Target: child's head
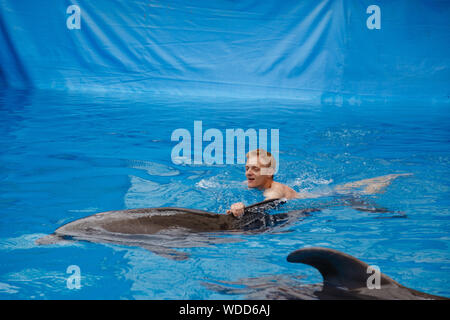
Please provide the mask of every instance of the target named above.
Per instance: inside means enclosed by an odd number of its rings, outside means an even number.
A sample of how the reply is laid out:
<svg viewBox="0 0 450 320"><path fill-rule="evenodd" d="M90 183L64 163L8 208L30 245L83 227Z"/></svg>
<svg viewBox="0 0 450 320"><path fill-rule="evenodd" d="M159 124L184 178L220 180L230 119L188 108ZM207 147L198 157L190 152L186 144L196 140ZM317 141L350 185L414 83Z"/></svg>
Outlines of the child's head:
<svg viewBox="0 0 450 320"><path fill-rule="evenodd" d="M257 149L251 151L247 153L246 172L247 181L249 187L254 188L258 188L264 186L269 180L273 180L273 176L275 171L276 164L275 159L270 152L263 149Z"/></svg>

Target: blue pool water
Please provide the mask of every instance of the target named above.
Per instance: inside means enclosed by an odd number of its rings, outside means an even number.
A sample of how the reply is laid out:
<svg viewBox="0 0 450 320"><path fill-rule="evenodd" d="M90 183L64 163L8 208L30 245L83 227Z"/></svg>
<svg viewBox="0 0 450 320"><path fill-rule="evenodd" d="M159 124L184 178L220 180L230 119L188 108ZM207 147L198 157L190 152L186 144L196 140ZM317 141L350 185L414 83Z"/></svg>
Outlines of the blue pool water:
<svg viewBox="0 0 450 320"><path fill-rule="evenodd" d="M325 246L351 254L370 264L378 265L383 272L404 285L428 293L450 297L449 206L450 167L449 128L450 113L448 105L357 105L353 106L311 105L289 100L236 100L220 98L200 98L121 96L19 91L0 92L0 299L244 299L245 295L212 290L204 283L219 283L251 278L282 276L287 279L302 275L302 283L321 282L320 274L310 266L286 263L287 253L305 246ZM142 248L79 242L37 247L33 242L65 223L99 212L144 207L176 206L222 213L234 202L242 201L249 204L263 199L259 192L245 189L243 165L178 165L173 163L170 154L176 143L171 141L172 130L183 127L192 132L195 120L202 120L203 129L216 128L223 132L228 128L280 129L280 155L278 180L300 191L326 191L338 184L393 173L411 172L414 176L398 178L383 192L368 199L392 213L361 212L347 206L330 207L275 232L227 235L237 241L178 249L190 254L190 259L182 261L169 260ZM71 275L65 272L70 264L79 266L81 273L81 289L68 289L66 280ZM296 200L290 207L308 205L307 201Z"/></svg>

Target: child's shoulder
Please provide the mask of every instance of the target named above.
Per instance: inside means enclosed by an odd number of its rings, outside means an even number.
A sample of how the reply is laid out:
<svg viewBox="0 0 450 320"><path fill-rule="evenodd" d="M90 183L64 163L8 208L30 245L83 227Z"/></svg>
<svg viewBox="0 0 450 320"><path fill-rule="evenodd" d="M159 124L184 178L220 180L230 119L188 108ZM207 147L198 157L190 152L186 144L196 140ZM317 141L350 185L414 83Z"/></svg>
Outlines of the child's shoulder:
<svg viewBox="0 0 450 320"><path fill-rule="evenodd" d="M290 199L291 198L295 198L297 195L296 191L289 187L289 186L276 182L276 188L280 195L283 197Z"/></svg>

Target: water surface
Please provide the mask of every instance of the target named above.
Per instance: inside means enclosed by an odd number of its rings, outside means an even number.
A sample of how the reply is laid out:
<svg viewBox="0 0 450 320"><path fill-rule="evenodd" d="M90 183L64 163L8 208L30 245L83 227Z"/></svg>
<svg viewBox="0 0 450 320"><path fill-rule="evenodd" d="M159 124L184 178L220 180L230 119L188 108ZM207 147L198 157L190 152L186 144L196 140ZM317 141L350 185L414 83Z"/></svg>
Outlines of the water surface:
<svg viewBox="0 0 450 320"><path fill-rule="evenodd" d="M278 276L295 279L302 274L302 283L316 283L322 281L319 273L311 267L286 262L287 253L305 246L324 246L343 251L380 267L381 271L406 286L432 294L450 296L449 209L450 112L448 106L368 105L351 106L309 105L290 100L244 100L208 98L155 97L132 95L122 96L2 90L0 98L0 299L243 299L243 295L214 291L202 284L251 278ZM391 213L361 212L347 206L330 207L277 231L232 236L242 241L179 249L192 257L184 261L172 261L141 248L80 242L48 246L35 246L34 240L53 231L62 224L102 211L148 207L173 206L199 209L222 213L234 202L241 201L249 204L263 199L261 194L244 186L244 169L242 165L177 165L171 161L171 152L176 143L171 141L171 133L178 128L184 128L193 133L194 121L202 121L203 129L216 128L225 134L226 129L280 129L280 158L277 179L299 191L326 191L338 184L393 173L414 173L411 177L399 178L382 193L369 199L378 205L389 209ZM81 270L81 289L68 290L66 268L76 264ZM307 206L307 202L297 201L294 205Z"/></svg>

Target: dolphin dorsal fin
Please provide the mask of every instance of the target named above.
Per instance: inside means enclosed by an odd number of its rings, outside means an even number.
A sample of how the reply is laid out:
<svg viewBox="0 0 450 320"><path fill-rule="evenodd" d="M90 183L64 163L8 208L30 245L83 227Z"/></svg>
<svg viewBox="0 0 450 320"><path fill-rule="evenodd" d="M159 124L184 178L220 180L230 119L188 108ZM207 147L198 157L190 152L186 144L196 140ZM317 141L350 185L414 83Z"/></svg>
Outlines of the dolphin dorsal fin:
<svg viewBox="0 0 450 320"><path fill-rule="evenodd" d="M287 258L288 262L307 264L317 269L323 277L325 286L329 285L339 287L344 287L350 289L362 288L367 286L367 280L372 273L367 272L369 265L350 255L332 249L320 247L310 247L297 250L289 254ZM381 286L391 284L402 286L381 272L380 279Z"/></svg>

